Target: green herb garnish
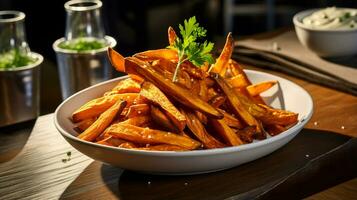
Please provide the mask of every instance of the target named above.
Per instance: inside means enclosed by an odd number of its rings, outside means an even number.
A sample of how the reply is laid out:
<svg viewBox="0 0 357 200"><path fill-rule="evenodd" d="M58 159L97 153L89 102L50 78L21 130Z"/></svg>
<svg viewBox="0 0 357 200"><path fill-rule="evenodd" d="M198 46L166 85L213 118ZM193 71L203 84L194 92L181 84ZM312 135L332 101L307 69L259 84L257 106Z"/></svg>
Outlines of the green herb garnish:
<svg viewBox="0 0 357 200"><path fill-rule="evenodd" d="M210 64L214 63L214 59L210 53L215 45L211 42L207 42L206 40L202 43L199 42L206 36L207 30L202 27L200 27L196 20L195 15L188 20L184 20L184 25L179 24L180 33L182 38L178 37L176 39L173 46L170 46L169 48L177 50L178 54L178 61L172 82L177 82L177 75L179 71L180 65L186 61L192 62L195 66L200 67L206 62Z"/></svg>
<svg viewBox="0 0 357 200"><path fill-rule="evenodd" d="M0 69L9 69L13 68L26 66L35 62L37 60L27 55L23 55L19 50L11 50L11 51L1 54L0 55Z"/></svg>
<svg viewBox="0 0 357 200"><path fill-rule="evenodd" d="M104 48L104 47L108 45L104 42L99 40L88 39L82 38L77 39L63 42L59 44L59 47L63 49L74 50L80 52L84 51L93 50Z"/></svg>

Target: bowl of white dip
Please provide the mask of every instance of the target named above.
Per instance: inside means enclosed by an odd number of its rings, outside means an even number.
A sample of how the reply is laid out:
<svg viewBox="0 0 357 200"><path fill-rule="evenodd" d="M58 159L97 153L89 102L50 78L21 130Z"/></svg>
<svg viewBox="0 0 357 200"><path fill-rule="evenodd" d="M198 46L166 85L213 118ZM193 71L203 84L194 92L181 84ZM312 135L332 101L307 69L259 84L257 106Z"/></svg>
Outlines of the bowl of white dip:
<svg viewBox="0 0 357 200"><path fill-rule="evenodd" d="M331 57L348 56L357 54L357 9L329 7L322 9L316 9L306 10L298 13L293 17L293 21L298 39L303 45L321 57Z"/></svg>

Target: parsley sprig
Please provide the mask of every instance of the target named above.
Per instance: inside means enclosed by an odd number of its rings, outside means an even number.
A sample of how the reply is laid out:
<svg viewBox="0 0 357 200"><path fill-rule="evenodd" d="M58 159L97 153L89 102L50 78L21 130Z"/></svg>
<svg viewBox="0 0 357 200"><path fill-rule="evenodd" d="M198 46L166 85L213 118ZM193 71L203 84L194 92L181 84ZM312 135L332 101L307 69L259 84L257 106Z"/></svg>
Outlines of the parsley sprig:
<svg viewBox="0 0 357 200"><path fill-rule="evenodd" d="M206 35L207 30L202 27L200 27L196 20L195 15L188 20L184 20L184 25L179 24L180 33L182 38L178 37L176 39L173 46L170 46L169 48L177 50L178 54L178 62L174 74L172 82L177 82L178 78L177 77L180 67L180 65L186 61L189 61L198 67L202 66L206 62L210 64L214 64L214 59L210 53L215 45L211 42L207 42L206 40L202 43L200 43Z"/></svg>

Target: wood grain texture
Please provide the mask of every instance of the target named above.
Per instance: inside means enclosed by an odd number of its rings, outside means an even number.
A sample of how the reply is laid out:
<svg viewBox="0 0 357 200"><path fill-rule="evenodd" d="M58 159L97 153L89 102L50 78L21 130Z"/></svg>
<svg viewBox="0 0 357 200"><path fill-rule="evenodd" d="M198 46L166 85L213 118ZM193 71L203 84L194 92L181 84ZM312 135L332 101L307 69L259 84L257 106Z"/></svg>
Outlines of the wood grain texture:
<svg viewBox="0 0 357 200"><path fill-rule="evenodd" d="M77 151L67 143L55 129L53 121L53 115L51 114L38 118L38 119L25 145L20 153L10 161L0 164L0 199L58 199L61 195L63 191L78 175L92 160ZM71 151L71 160L65 163L62 162L62 159L67 158L66 152ZM25 141L20 139L12 142L14 146Z"/></svg>

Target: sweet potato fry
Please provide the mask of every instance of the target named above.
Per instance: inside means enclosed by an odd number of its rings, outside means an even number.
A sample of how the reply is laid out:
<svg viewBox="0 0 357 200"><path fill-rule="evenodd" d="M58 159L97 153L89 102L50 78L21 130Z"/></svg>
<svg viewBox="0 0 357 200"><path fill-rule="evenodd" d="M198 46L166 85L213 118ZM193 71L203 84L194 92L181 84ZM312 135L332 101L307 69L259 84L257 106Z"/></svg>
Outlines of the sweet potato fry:
<svg viewBox="0 0 357 200"><path fill-rule="evenodd" d="M169 45L172 46L173 46L177 37L177 36L173 28L170 26L168 29L168 35Z"/></svg>
<svg viewBox="0 0 357 200"><path fill-rule="evenodd" d="M135 105L131 105L129 108L127 114L126 112L126 117L129 118L131 118L141 116L145 116L149 114L150 112L150 106L147 104L137 104Z"/></svg>
<svg viewBox="0 0 357 200"><path fill-rule="evenodd" d="M99 117L93 124L82 133L77 136L81 139L88 141L94 141L110 124L113 120L115 116L123 110L126 105L125 101L118 100L117 102L102 114Z"/></svg>
<svg viewBox="0 0 357 200"><path fill-rule="evenodd" d="M178 60L178 56L177 51L170 49L158 49L156 50L150 50L138 53L133 55L133 57L139 58L140 60L147 61L152 61L160 59L166 59L172 61L176 61Z"/></svg>
<svg viewBox="0 0 357 200"><path fill-rule="evenodd" d="M213 97L209 100L209 102L213 107L218 108L225 103L226 99L226 97L222 95L217 95Z"/></svg>
<svg viewBox="0 0 357 200"><path fill-rule="evenodd" d="M214 73L221 74L223 77L225 73L226 64L227 65L229 60L231 57L234 47L234 41L231 33L229 33L226 39L226 42L224 47L220 55L216 61L216 62L211 68L209 71Z"/></svg>
<svg viewBox="0 0 357 200"><path fill-rule="evenodd" d="M127 141L115 138L111 137L113 136L109 136L101 140L96 142L96 143L100 144L104 144L105 145L118 147L120 145L127 142Z"/></svg>
<svg viewBox="0 0 357 200"><path fill-rule="evenodd" d="M168 132L146 128L143 128L131 125L125 124L116 124L114 127L113 125L107 129L107 133L113 136L114 138L118 138L134 142L145 144L169 144L178 146L186 148L190 150L198 148L201 144L195 140L169 132Z"/></svg>
<svg viewBox="0 0 357 200"><path fill-rule="evenodd" d="M234 128L238 129L242 129L244 127L242 123L236 118L228 113L220 109L219 110L223 113L224 117L223 119L228 126Z"/></svg>
<svg viewBox="0 0 357 200"><path fill-rule="evenodd" d="M256 84L247 86L247 88L246 88L251 96L256 96L265 91L269 89L274 86L277 82L278 81L265 81L267 82L263 82Z"/></svg>
<svg viewBox="0 0 357 200"><path fill-rule="evenodd" d="M252 115L253 115L260 120L265 124L276 124L284 126L286 126L294 124L298 121L298 114L296 113L284 110L276 109L261 104L255 105L257 104L252 104L250 112L251 110Z"/></svg>
<svg viewBox="0 0 357 200"><path fill-rule="evenodd" d="M161 107L165 113L178 130L178 132L182 132L186 125L186 118L180 112L169 100L161 90L151 83L147 81L143 83L142 88L140 94L149 100L156 105Z"/></svg>
<svg viewBox="0 0 357 200"><path fill-rule="evenodd" d="M137 148L138 148L138 146L131 142L126 142L121 144L117 147L130 149Z"/></svg>
<svg viewBox="0 0 357 200"><path fill-rule="evenodd" d="M96 120L96 118L90 118L86 119L82 121L81 121L77 124L76 125L75 129L79 131L79 132L83 132L84 131L93 124Z"/></svg>
<svg viewBox="0 0 357 200"><path fill-rule="evenodd" d="M243 143L234 131L227 125L223 119L211 119L210 122L212 123L213 127L217 132L219 134L220 134L225 141L229 146L237 146L243 144Z"/></svg>
<svg viewBox="0 0 357 200"><path fill-rule="evenodd" d="M112 126L116 124L128 124L136 126L142 127L148 124L149 122L150 124L151 118L147 115L143 116L139 116L130 118L124 121L113 124Z"/></svg>
<svg viewBox="0 0 357 200"><path fill-rule="evenodd" d="M254 139L255 137L256 139L256 128L251 126L249 126L245 127L246 128L239 130L241 129L236 130L236 133L239 137L244 143L252 143Z"/></svg>
<svg viewBox="0 0 357 200"><path fill-rule="evenodd" d="M116 70L120 72L126 73L133 79L139 81L137 82L142 82L143 80L140 76L136 75L136 72L132 68L125 66L125 60L123 56L110 47L108 47L108 52L107 50L109 60Z"/></svg>
<svg viewBox="0 0 357 200"><path fill-rule="evenodd" d="M280 125L274 124L267 124L269 125L265 125L264 127L266 131L267 131L269 135L274 136L279 134L285 131L286 129L285 127Z"/></svg>
<svg viewBox="0 0 357 200"><path fill-rule="evenodd" d="M179 146L166 144L161 144L157 145L150 145L146 147L142 147L134 148L132 149L143 150L160 151L188 151L189 149Z"/></svg>
<svg viewBox="0 0 357 200"><path fill-rule="evenodd" d="M230 78L226 79L229 84L234 88L243 88L248 86L249 84L245 79L243 75L241 74L237 74L239 75L236 75Z"/></svg>
<svg viewBox="0 0 357 200"><path fill-rule="evenodd" d="M135 65L137 72L147 80L155 84L162 91L166 94L172 96L173 99L184 105L188 107L199 111L213 118L222 118L223 116L222 114L206 102L201 99L196 95L191 93L189 90L182 88L171 82L171 80L167 79L159 74L155 73L155 70L150 66L144 62L139 60L132 57L128 57L130 58L126 58L126 65Z"/></svg>
<svg viewBox="0 0 357 200"><path fill-rule="evenodd" d="M234 114L240 117L247 125L256 127L258 132L262 132L263 130L261 126L261 123L256 120L248 111L242 104L240 96L235 93L234 91L226 82L221 76L217 74L213 74L213 76L220 87L225 94Z"/></svg>
<svg viewBox="0 0 357 200"><path fill-rule="evenodd" d="M127 93L125 94L116 94L104 96L90 101L85 104L78 109L72 114L72 118L73 122L77 122L90 118L97 117L109 108L119 100L124 100L127 102L127 106L129 106L134 103L144 103L145 101L146 100L137 93Z"/></svg>
<svg viewBox="0 0 357 200"><path fill-rule="evenodd" d="M141 88L140 83L137 82L130 78L123 80L118 83L111 91L104 94L105 95L119 94L126 93L139 93Z"/></svg>
<svg viewBox="0 0 357 200"><path fill-rule="evenodd" d="M208 133L203 125L195 114L195 113L181 109L181 112L186 116L187 120L187 126L200 142L202 142L202 143L204 147L209 149L216 148L220 148L226 146L223 144Z"/></svg>
<svg viewBox="0 0 357 200"><path fill-rule="evenodd" d="M163 127L163 129L172 132L179 133L183 130L181 130L172 123L169 119L161 110L161 109L155 106L151 106L151 116L153 121L157 124Z"/></svg>

